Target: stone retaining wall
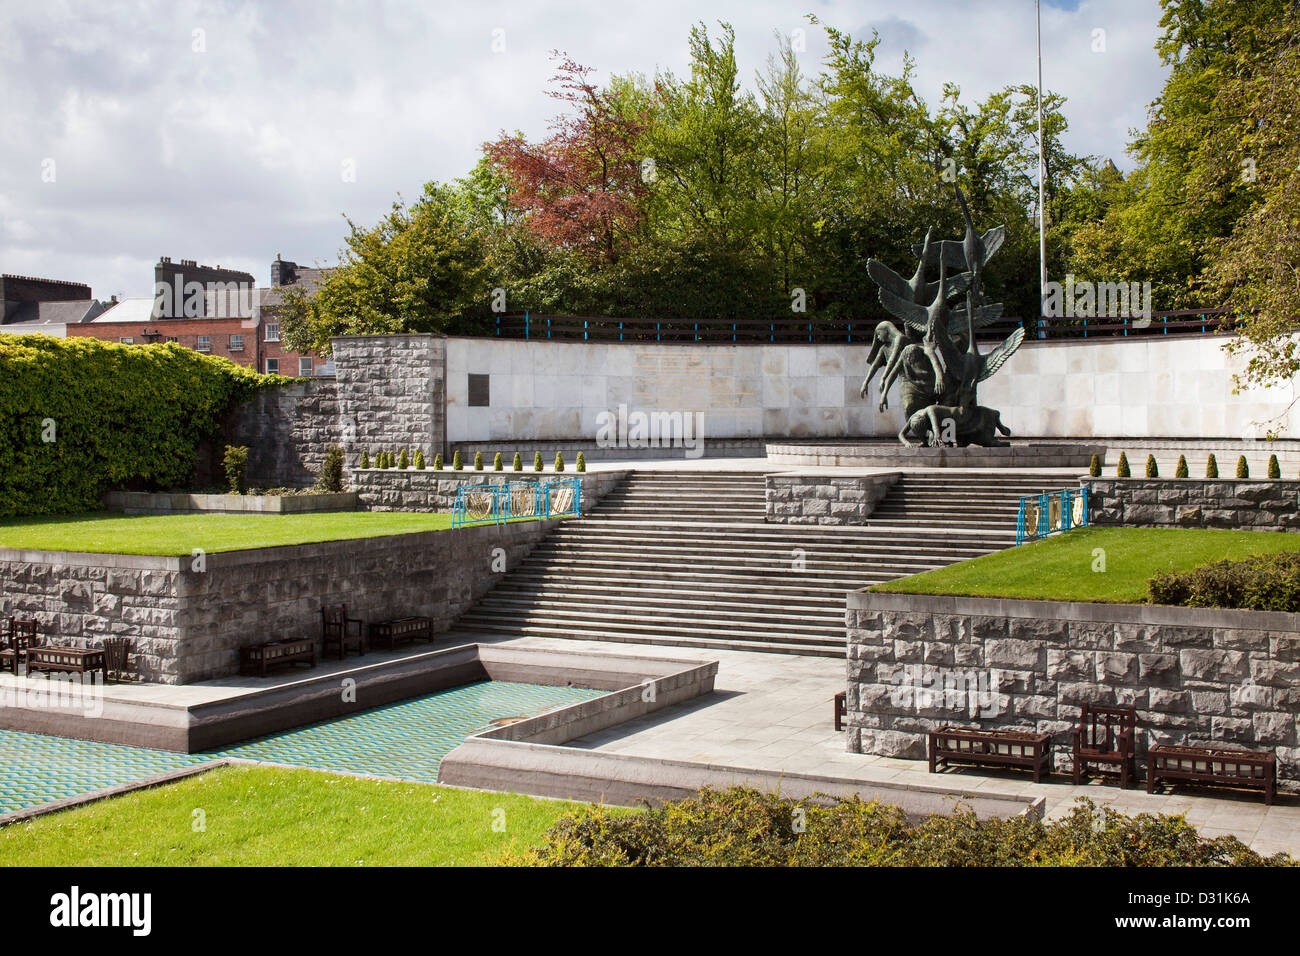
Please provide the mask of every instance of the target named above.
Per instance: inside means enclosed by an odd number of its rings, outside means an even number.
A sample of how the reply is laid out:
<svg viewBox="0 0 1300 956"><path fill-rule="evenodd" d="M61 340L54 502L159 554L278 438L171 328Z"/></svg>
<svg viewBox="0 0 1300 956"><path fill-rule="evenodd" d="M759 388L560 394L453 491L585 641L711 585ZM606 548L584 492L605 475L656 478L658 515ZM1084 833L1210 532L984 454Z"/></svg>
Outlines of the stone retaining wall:
<svg viewBox="0 0 1300 956"><path fill-rule="evenodd" d="M849 751L921 759L926 754L926 734L944 724L1052 733L1058 769L1070 769L1069 735L1083 701L1137 706L1139 762L1151 743L1214 743L1276 749L1280 778L1300 779L1300 726L1300 615L1290 613L1032 601L879 593L862 590L848 594L847 718Z"/></svg>
<svg viewBox="0 0 1300 956"><path fill-rule="evenodd" d="M782 474L765 475L766 493L766 521L799 524L844 525L863 524L900 476L901 471L871 475L853 476L825 476Z"/></svg>
<svg viewBox="0 0 1300 956"><path fill-rule="evenodd" d="M1095 525L1165 526L1262 530L1300 530L1300 480L1185 479L1163 478L1081 478L1081 484L1088 488L1089 522ZM1141 463L1130 462L1131 467L1141 467Z"/></svg>
<svg viewBox="0 0 1300 956"><path fill-rule="evenodd" d="M460 488L467 485L497 485L512 482L575 478L580 480L581 506L584 513L604 495L628 475L628 471L574 472L533 472L454 470L378 469L355 469L352 473L353 484L363 508L373 511L451 512Z"/></svg>
<svg viewBox="0 0 1300 956"><path fill-rule="evenodd" d="M249 447L247 474L251 484L275 487L311 486L319 475L328 446L342 442L337 388L334 379L313 379L259 390L252 399L237 409L226 429L230 443Z"/></svg>
<svg viewBox="0 0 1300 956"><path fill-rule="evenodd" d="M42 640L98 646L105 636L132 638L131 666L147 681L178 684L236 674L240 646L285 637L320 637L320 606L346 601L350 614L367 622L409 615L429 616L442 632L556 525L556 521L532 521L461 529L210 554L195 558L0 550L0 580L5 581L0 616L35 617Z"/></svg>
<svg viewBox="0 0 1300 956"><path fill-rule="evenodd" d="M860 468L1079 468L1086 471L1093 455L1106 451L1102 445L1086 444L1018 442L1004 447L903 446L896 441L865 441L790 442L774 442L766 445L766 457L772 464L809 465Z"/></svg>

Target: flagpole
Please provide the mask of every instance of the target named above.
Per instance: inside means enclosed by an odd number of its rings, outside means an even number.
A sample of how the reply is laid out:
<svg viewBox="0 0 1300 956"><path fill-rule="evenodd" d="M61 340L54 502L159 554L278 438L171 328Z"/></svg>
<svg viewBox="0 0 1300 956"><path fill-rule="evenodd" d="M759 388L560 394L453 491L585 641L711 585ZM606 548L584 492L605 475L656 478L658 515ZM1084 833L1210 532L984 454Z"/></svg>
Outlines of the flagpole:
<svg viewBox="0 0 1300 956"><path fill-rule="evenodd" d="M1043 122L1042 106L1043 100L1041 42L1041 0L1035 0L1036 13L1037 53L1037 104L1039 171L1039 234L1040 256L1040 306L1037 324L1039 338L1045 337L1042 318L1044 313L1045 289L1047 280L1045 248L1045 174Z"/></svg>

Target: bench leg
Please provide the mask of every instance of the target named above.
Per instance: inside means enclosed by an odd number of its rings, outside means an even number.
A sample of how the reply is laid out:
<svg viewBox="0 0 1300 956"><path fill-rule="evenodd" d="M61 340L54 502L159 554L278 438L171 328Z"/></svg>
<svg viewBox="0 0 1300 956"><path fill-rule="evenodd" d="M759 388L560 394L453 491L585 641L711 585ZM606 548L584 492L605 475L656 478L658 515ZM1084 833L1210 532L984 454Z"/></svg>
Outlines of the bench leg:
<svg viewBox="0 0 1300 956"><path fill-rule="evenodd" d="M1153 760L1148 762L1146 781L1146 793L1154 794L1157 780L1157 774L1155 761Z"/></svg>

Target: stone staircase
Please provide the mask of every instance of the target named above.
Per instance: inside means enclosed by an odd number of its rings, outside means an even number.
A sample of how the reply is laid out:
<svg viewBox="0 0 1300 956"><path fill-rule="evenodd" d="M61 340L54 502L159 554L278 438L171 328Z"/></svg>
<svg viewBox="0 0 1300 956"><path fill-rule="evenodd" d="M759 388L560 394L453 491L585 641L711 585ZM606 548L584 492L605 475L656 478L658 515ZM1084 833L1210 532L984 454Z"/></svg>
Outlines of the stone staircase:
<svg viewBox="0 0 1300 956"><path fill-rule="evenodd" d="M1014 545L1018 496L1059 486L1059 480L1024 475L920 474L903 476L880 504L866 526L850 527L765 523L764 477L758 473L636 471L580 520L563 523L455 625L458 630L506 636L537 636L832 656L844 655L845 592Z"/></svg>

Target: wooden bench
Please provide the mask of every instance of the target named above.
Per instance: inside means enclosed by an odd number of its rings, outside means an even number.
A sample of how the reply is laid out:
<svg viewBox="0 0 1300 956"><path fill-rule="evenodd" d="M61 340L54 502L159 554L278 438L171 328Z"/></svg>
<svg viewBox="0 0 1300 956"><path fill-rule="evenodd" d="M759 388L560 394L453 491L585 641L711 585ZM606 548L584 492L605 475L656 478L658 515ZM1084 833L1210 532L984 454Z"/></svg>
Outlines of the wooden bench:
<svg viewBox="0 0 1300 956"><path fill-rule="evenodd" d="M374 623L370 628L370 643L374 646L384 646L389 650L394 650L399 642L412 641L419 639L434 643L433 620L427 617L412 616Z"/></svg>
<svg viewBox="0 0 1300 956"><path fill-rule="evenodd" d="M834 694L834 727L835 731L843 731L843 720L846 714L846 692L842 691Z"/></svg>
<svg viewBox="0 0 1300 956"><path fill-rule="evenodd" d="M107 673L103 649L91 649L51 646L35 646L26 649L26 664L28 677L38 671L54 671L84 674L99 671L107 681Z"/></svg>
<svg viewBox="0 0 1300 956"><path fill-rule="evenodd" d="M1052 770L1051 735L1037 733L944 726L928 734L929 771L933 773L951 764L1022 767L1033 771L1035 782L1041 782Z"/></svg>
<svg viewBox="0 0 1300 956"><path fill-rule="evenodd" d="M312 666L317 665L318 659L315 640L308 638L265 642L240 648L240 673L265 677L270 666L274 665L304 662Z"/></svg>
<svg viewBox="0 0 1300 956"><path fill-rule="evenodd" d="M1153 793L1160 782L1187 782L1238 788L1263 790L1266 806L1271 805L1276 791L1276 758L1273 752L1180 745L1156 745L1149 748L1147 755L1147 793Z"/></svg>

